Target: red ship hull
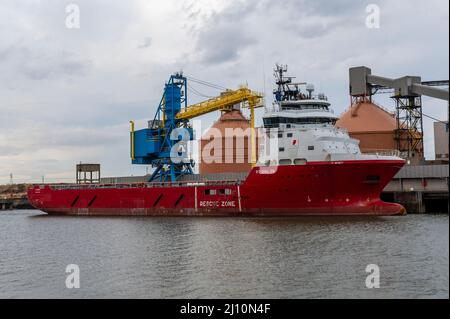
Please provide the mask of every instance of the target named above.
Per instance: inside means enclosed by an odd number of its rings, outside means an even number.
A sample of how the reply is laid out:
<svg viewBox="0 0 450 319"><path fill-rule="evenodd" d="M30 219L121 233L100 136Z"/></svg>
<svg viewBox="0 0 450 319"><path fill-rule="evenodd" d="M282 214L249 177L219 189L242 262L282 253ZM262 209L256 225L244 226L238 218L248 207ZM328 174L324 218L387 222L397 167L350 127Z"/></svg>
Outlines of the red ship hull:
<svg viewBox="0 0 450 319"><path fill-rule="evenodd" d="M123 185L35 185L28 190L28 197L33 206L49 214L88 216L289 216L312 215L404 215L406 212L402 205L380 201L380 193L404 164L404 160L375 160L371 161L312 162L305 165L266 167L254 167L244 182L168 183L158 183Z"/></svg>

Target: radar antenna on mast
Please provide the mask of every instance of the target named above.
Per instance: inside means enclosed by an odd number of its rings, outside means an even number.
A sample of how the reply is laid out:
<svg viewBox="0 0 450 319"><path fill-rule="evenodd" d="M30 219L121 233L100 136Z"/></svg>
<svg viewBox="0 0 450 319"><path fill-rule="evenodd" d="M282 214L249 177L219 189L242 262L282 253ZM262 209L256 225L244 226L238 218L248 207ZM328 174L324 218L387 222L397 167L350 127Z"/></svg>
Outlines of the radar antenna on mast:
<svg viewBox="0 0 450 319"><path fill-rule="evenodd" d="M301 92L299 87L302 85L306 85L306 83L302 82L293 83L292 80L296 77L284 76L288 69L287 65L276 64L276 69L275 67L274 74L276 79L276 83L278 87L274 92L275 98L277 102L286 101L297 100L301 99L305 99L308 97Z"/></svg>

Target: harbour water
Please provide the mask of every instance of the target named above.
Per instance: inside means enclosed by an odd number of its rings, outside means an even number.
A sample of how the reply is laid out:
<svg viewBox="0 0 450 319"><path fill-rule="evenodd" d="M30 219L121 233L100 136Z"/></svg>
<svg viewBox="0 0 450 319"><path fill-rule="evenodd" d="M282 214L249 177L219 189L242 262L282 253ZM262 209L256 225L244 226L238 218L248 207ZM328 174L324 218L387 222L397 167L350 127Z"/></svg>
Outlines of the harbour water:
<svg viewBox="0 0 450 319"><path fill-rule="evenodd" d="M290 219L256 218L105 218L51 217L36 211L0 211L0 298L315 298L449 298L449 215L411 215L403 217L362 218L348 218L310 217ZM80 289L66 289L66 266L74 263L80 268ZM380 289L366 288L366 266L374 263L380 268Z"/></svg>

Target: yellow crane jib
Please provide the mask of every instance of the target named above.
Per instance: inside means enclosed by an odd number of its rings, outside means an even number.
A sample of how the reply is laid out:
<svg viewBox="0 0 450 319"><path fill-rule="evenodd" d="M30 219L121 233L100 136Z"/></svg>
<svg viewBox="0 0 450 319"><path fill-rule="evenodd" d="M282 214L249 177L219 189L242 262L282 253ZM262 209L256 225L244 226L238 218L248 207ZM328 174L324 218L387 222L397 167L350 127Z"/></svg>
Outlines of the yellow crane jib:
<svg viewBox="0 0 450 319"><path fill-rule="evenodd" d="M248 87L242 87L236 90L228 90L224 92L219 96L200 103L189 106L181 110L177 115L177 119L186 120L190 119L212 112L222 110L232 110L233 106L243 102L247 102L247 104L242 105L250 109L251 149L251 164L253 167L256 163L256 151L257 153L256 145L255 122L255 116L254 109L263 106L263 94L251 91Z"/></svg>
<svg viewBox="0 0 450 319"><path fill-rule="evenodd" d="M242 102L248 102L248 108L255 108L263 106L262 103L263 95L260 93L254 92L247 88L243 87L236 90L228 90L224 92L219 96L200 103L189 106L183 109L177 114L176 119L190 119L212 112L222 110L231 110L233 106Z"/></svg>

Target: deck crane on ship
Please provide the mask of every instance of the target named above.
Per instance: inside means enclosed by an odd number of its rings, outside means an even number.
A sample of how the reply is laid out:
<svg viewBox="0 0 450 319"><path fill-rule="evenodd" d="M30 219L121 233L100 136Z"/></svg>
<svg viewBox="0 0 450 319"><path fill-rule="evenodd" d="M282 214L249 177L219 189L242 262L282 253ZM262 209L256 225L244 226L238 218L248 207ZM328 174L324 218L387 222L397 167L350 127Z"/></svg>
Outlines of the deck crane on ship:
<svg viewBox="0 0 450 319"><path fill-rule="evenodd" d="M227 89L218 96L196 104L188 105L187 92L188 84L188 78L181 73L176 73L170 77L169 81L165 84L164 92L153 120L149 121L148 129L135 130L135 123L130 120L131 126L130 142L131 146L131 158L133 164L150 165L155 169L148 182L158 181L163 182L175 182L183 176L193 174L194 161L187 156L187 143L195 138L189 120L216 111L227 112L233 110L234 106L240 104L250 110L252 165L256 164L255 116L255 108L262 107L263 94L250 90L246 85L234 90Z"/></svg>

